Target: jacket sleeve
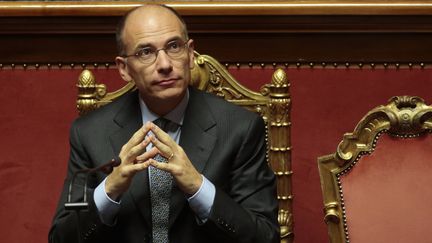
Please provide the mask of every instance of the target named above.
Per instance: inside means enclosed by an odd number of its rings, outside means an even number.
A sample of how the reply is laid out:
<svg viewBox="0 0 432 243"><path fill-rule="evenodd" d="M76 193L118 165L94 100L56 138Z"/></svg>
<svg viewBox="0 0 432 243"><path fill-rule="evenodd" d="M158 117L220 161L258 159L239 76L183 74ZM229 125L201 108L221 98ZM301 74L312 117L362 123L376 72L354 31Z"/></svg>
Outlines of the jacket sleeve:
<svg viewBox="0 0 432 243"><path fill-rule="evenodd" d="M256 117L250 124L239 148L232 166L230 173L230 185L228 190L224 190L216 186L216 193L212 209L209 217L205 225L210 232L211 230L213 236L221 238L220 242L277 242L280 240L279 233L279 228L277 220L278 207L275 176L268 164L266 158L265 126L261 117Z"/></svg>

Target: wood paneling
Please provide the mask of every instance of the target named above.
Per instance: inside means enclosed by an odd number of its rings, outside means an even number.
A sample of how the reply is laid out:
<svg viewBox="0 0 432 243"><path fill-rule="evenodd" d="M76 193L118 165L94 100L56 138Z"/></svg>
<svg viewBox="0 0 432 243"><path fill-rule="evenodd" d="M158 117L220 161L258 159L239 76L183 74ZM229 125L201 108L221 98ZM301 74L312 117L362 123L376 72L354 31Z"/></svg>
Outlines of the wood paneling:
<svg viewBox="0 0 432 243"><path fill-rule="evenodd" d="M188 24L190 36L196 40L197 50L202 53L211 54L223 62L337 62L355 61L412 62L432 62L432 47L427 43L432 43L432 3L428 1L400 1L396 2L378 1L356 3L352 1L293 1L289 3L283 2L252 3L236 2L203 3L193 2L170 2L185 18ZM116 54L114 39L114 30L119 16L139 3L133 2L1 2L0 10L0 63L41 62L112 62Z"/></svg>

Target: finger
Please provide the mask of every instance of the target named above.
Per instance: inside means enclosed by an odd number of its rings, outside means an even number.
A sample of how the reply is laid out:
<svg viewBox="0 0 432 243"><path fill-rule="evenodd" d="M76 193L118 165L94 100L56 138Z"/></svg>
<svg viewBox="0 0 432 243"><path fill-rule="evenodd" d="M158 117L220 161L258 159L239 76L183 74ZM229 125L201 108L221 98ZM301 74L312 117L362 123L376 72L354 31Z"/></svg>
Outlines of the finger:
<svg viewBox="0 0 432 243"><path fill-rule="evenodd" d="M151 124L145 123L140 129L136 131L125 145L126 146L125 149L128 150L137 145L144 140L145 137L150 130L151 128Z"/></svg>
<svg viewBox="0 0 432 243"><path fill-rule="evenodd" d="M155 147L152 148L144 153L136 157L135 160L136 163L141 163L150 159L156 156L156 155L161 152Z"/></svg>
<svg viewBox="0 0 432 243"><path fill-rule="evenodd" d="M173 152L171 147L168 146L155 137L151 135L150 134L149 138L154 147L156 147L161 155L166 158L169 158ZM176 144L173 145L176 146Z"/></svg>
<svg viewBox="0 0 432 243"><path fill-rule="evenodd" d="M171 147L174 144L176 144L174 140L165 132L163 130L153 123L152 122L150 127L152 132L157 138L159 140L163 143Z"/></svg>
<svg viewBox="0 0 432 243"><path fill-rule="evenodd" d="M149 138L145 138L142 142L133 147L128 151L125 151L124 164L129 164L134 162L137 156L141 155L146 149L147 145L150 143L150 139Z"/></svg>
<svg viewBox="0 0 432 243"><path fill-rule="evenodd" d="M172 164L159 162L153 159L149 159L148 162L149 160L150 165L158 169L168 172L168 173L172 174L173 170L173 166Z"/></svg>
<svg viewBox="0 0 432 243"><path fill-rule="evenodd" d="M150 161L146 161L141 163L129 165L124 167L122 172L124 177L128 177L132 176L138 172L142 171L143 170L148 168L151 164L151 162Z"/></svg>

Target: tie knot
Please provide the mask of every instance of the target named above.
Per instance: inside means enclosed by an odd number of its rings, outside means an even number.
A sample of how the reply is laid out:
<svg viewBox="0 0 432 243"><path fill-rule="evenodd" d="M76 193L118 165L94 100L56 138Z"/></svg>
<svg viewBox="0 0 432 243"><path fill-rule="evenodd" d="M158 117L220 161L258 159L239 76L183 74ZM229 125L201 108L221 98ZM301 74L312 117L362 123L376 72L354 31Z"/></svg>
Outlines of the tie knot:
<svg viewBox="0 0 432 243"><path fill-rule="evenodd" d="M157 119L154 122L154 124L158 126L160 128L165 131L166 128L169 122L170 121L165 118L161 117Z"/></svg>
<svg viewBox="0 0 432 243"><path fill-rule="evenodd" d="M177 124L163 117L159 117L161 118L156 119L153 123L166 132L171 131L175 131L177 128Z"/></svg>

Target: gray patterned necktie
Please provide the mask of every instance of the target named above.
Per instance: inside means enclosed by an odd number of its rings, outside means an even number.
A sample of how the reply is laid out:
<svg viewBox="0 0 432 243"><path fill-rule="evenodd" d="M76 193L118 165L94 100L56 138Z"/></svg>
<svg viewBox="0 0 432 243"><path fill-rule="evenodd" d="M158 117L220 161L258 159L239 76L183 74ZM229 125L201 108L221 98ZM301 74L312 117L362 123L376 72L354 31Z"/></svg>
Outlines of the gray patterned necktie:
<svg viewBox="0 0 432 243"><path fill-rule="evenodd" d="M168 228L169 210L170 198L172 182L172 176L168 173L164 171L157 169L153 167L149 167L150 171L150 190L152 217L152 229L153 243L168 243ZM153 122L165 132L170 123L173 124L168 120L164 118L159 118ZM166 163L167 159L158 154L154 158L156 161Z"/></svg>

